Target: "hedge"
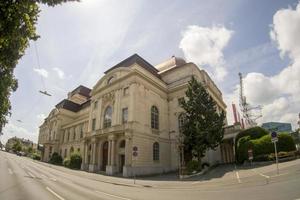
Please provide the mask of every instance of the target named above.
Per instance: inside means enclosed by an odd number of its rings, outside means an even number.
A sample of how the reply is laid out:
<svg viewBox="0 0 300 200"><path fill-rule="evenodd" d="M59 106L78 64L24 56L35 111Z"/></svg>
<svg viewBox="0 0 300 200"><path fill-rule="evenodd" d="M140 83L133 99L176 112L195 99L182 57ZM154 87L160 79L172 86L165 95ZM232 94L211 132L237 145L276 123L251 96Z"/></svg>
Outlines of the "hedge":
<svg viewBox="0 0 300 200"><path fill-rule="evenodd" d="M242 163L246 160L248 160L248 151L251 147L252 151L253 149L254 161L260 161L267 160L269 154L274 153L274 145L271 141L271 136L269 135L265 135L260 138L256 139L250 139L250 136L245 136L239 139L237 146L237 162ZM280 152L286 152L295 151L296 149L295 144L293 139L289 134L285 133L280 133L279 135L278 133L277 151Z"/></svg>
<svg viewBox="0 0 300 200"><path fill-rule="evenodd" d="M236 137L236 141L237 143L239 139L246 136L250 136L250 139L256 139L260 138L265 135L268 135L269 133L266 129L262 128L257 126L258 127L254 127L241 131Z"/></svg>
<svg viewBox="0 0 300 200"><path fill-rule="evenodd" d="M190 174L196 171L196 172L201 170L201 166L200 162L199 162L195 160L192 160L188 162L186 166L186 169L189 174Z"/></svg>
<svg viewBox="0 0 300 200"><path fill-rule="evenodd" d="M72 169L80 169L81 167L82 159L80 153L74 152L76 153L71 154L70 161L70 166L68 166Z"/></svg>
<svg viewBox="0 0 300 200"><path fill-rule="evenodd" d="M49 161L49 163L57 165L62 165L63 160L61 156L56 152L54 152L51 157Z"/></svg>
<svg viewBox="0 0 300 200"><path fill-rule="evenodd" d="M82 159L80 153L76 152L71 154L70 158L68 157L64 159L63 164L66 167L73 169L80 169L81 167Z"/></svg>
<svg viewBox="0 0 300 200"><path fill-rule="evenodd" d="M33 153L32 156L31 156L33 160L41 160L41 158L40 154L36 153Z"/></svg>
<svg viewBox="0 0 300 200"><path fill-rule="evenodd" d="M69 168L70 166L70 158L66 157L68 158L66 158L63 160L63 164L64 166Z"/></svg>

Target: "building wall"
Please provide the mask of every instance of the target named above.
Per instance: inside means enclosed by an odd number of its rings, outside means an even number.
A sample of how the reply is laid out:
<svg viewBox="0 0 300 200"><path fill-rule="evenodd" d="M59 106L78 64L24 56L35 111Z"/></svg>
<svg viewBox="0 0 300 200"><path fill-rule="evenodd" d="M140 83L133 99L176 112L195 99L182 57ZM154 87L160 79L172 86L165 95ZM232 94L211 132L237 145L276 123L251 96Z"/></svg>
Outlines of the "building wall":
<svg viewBox="0 0 300 200"><path fill-rule="evenodd" d="M70 156L71 148L75 151L79 148L83 159L82 169L92 171L105 170L107 174L123 173L124 176L160 173L177 170L179 163L178 138L179 134L178 123L178 117L183 111L178 102L178 99L184 97L189 80L194 76L206 85L209 92L218 104L219 110L225 110L226 106L222 99L222 94L205 72L192 63L188 63L183 66L177 67L171 70L166 70L159 74L159 78L137 64L127 67L120 67L112 70L99 80L92 90L90 99L85 99L90 101L90 106L75 112L70 111L63 108L55 109L51 112L40 128L39 143L43 144L45 148L43 156L43 161L48 161L50 147L52 147L52 152L58 152L64 158ZM151 106L157 106L159 113L159 126L158 130L151 128ZM215 163L221 159L219 148L215 151L208 151L206 158L206 162ZM112 120L111 127L104 128L104 115L105 111L108 106L112 106ZM159 161L153 161L153 143L159 142ZM128 108L128 121L123 124L122 117L122 108ZM84 97L77 94L74 96L69 96L69 99L77 102L84 102ZM132 156L132 147L138 147L138 157ZM80 126L83 126L83 133L82 138L80 135ZM126 144L124 148L120 146L122 141ZM95 125L93 129L93 119L95 119Z"/></svg>

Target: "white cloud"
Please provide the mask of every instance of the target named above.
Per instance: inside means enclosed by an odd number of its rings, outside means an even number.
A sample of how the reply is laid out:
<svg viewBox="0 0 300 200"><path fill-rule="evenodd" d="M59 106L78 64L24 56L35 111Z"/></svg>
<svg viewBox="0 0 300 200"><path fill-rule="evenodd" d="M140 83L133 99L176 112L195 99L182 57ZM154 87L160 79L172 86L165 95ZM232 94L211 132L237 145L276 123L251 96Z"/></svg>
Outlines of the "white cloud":
<svg viewBox="0 0 300 200"><path fill-rule="evenodd" d="M64 79L65 77L65 75L63 71L59 68L55 67L56 68L52 68L57 74L60 79Z"/></svg>
<svg viewBox="0 0 300 200"><path fill-rule="evenodd" d="M183 37L181 41L179 46L183 51L185 58L189 61L196 63L200 67L204 66L218 80L223 80L227 73L225 66L225 62L223 52L223 50L227 45L231 37L232 37L233 31L227 29L223 26L214 26L210 28L206 27L202 27L194 25L188 27L183 33Z"/></svg>
<svg viewBox="0 0 300 200"><path fill-rule="evenodd" d="M32 141L37 142L37 133L33 133L22 127L16 125L10 122L8 124L7 123L3 129L3 133L5 134L1 137L2 142L5 143L10 138L16 136L16 137L28 139Z"/></svg>
<svg viewBox="0 0 300 200"><path fill-rule="evenodd" d="M297 117L300 110L300 33L300 2L294 11L292 8L278 10L273 17L273 23L271 27L270 36L272 40L276 43L278 48L281 52L281 56L288 55L291 60L291 64L284 68L279 73L272 76L267 76L261 73L248 73L244 79L245 93L249 102L253 104L259 104L263 105L262 113L263 117L258 122L275 121L288 122L293 124L293 127L296 128Z"/></svg>
<svg viewBox="0 0 300 200"><path fill-rule="evenodd" d="M42 68L41 69L35 68L33 70L40 75L46 78L48 77L48 71Z"/></svg>
<svg viewBox="0 0 300 200"><path fill-rule="evenodd" d="M299 2L295 10L291 9L293 8L284 9L277 11L273 17L273 21L272 30L270 31L270 35L272 39L277 43L278 48L281 52L281 56L287 54L289 55L291 59L299 59L300 55L300 39L299 35L300 31L300 4Z"/></svg>

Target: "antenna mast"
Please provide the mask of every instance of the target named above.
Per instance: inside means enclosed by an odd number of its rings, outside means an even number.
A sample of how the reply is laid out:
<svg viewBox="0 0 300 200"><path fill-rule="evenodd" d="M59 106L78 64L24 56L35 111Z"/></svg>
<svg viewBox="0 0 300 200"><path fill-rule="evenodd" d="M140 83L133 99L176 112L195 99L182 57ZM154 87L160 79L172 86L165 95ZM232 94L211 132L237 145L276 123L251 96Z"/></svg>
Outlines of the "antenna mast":
<svg viewBox="0 0 300 200"><path fill-rule="evenodd" d="M246 126L252 127L257 125L256 120L262 117L261 110L261 106L251 107L249 103L247 103L247 101L246 97L244 93L244 89L242 73L239 73L240 83L240 95L239 93L240 99L240 107L243 117L245 120ZM255 114L252 112L257 111L261 112L259 114Z"/></svg>

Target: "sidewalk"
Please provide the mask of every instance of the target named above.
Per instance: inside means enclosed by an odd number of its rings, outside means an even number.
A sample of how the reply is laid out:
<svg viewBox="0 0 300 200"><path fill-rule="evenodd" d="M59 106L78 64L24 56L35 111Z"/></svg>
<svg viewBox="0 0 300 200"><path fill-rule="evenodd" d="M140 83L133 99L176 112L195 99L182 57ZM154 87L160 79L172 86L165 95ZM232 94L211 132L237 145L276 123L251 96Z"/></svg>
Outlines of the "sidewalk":
<svg viewBox="0 0 300 200"><path fill-rule="evenodd" d="M163 188L174 188L172 189L181 188L188 188L195 185L195 184L208 186L211 185L217 186L218 185L230 185L239 184L236 178L236 172L233 165L228 165L222 166L215 168L203 175L196 176L188 179L180 180L178 178L178 174L173 173L153 176L143 177L138 177L134 183L134 178L127 178L104 175L105 174L94 173L78 170L74 170L66 168L62 166L58 166L38 161L32 161L34 162L51 168L66 173L82 177L89 179L98 181L110 184L131 187ZM246 169L242 168L237 170L243 178L252 178L255 174L253 173L251 168ZM255 169L262 173L269 173L275 170L275 164L272 165L257 167ZM280 163L280 168L282 170L291 166L299 165L300 170L300 159L283 163Z"/></svg>

